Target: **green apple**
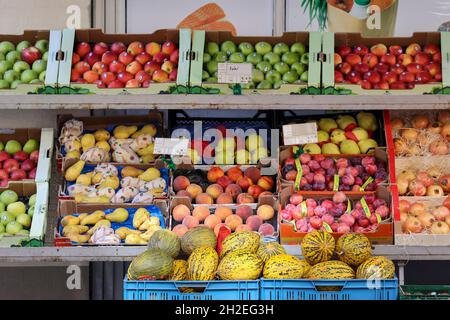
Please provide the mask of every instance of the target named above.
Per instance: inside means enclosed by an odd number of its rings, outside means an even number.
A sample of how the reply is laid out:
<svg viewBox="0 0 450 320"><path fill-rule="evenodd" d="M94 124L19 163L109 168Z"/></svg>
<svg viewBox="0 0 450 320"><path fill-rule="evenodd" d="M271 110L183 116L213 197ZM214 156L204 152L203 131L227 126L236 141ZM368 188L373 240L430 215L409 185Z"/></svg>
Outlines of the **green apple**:
<svg viewBox="0 0 450 320"><path fill-rule="evenodd" d="M21 214L25 214L26 212L26 207L24 203L20 201L15 201L17 202L10 203L7 207L7 211L16 217L17 217Z"/></svg>
<svg viewBox="0 0 450 320"><path fill-rule="evenodd" d="M291 65L291 69L296 71L297 73L297 74L301 75L305 70L306 72L306 65L303 64L299 62L295 62L295 63Z"/></svg>
<svg viewBox="0 0 450 320"><path fill-rule="evenodd" d="M21 84L22 84L24 83L20 80L16 80L12 82L11 83L10 87L11 89L15 89Z"/></svg>
<svg viewBox="0 0 450 320"><path fill-rule="evenodd" d="M4 146L3 142L0 141L0 151L3 151L4 150ZM5 210L0 210L0 212L4 211ZM1 209L1 204L0 207Z"/></svg>
<svg viewBox="0 0 450 320"><path fill-rule="evenodd" d="M44 39L40 39L42 40L38 40L35 44L35 47L40 50L41 53L47 52L49 47L49 43L48 40Z"/></svg>
<svg viewBox="0 0 450 320"><path fill-rule="evenodd" d="M21 41L16 47L16 50L21 53L23 50L31 46L31 45L28 41L24 40L25 41Z"/></svg>
<svg viewBox="0 0 450 320"><path fill-rule="evenodd" d="M210 76L208 72L204 70L202 72L202 81L203 81L207 80Z"/></svg>
<svg viewBox="0 0 450 320"><path fill-rule="evenodd" d="M212 57L220 51L219 45L217 43L213 42L208 42L206 48L207 53L209 53Z"/></svg>
<svg viewBox="0 0 450 320"><path fill-rule="evenodd" d="M264 74L261 70L253 68L252 71L252 81L255 83L259 83L264 80Z"/></svg>
<svg viewBox="0 0 450 320"><path fill-rule="evenodd" d="M271 82L267 80L264 80L262 81L258 84L256 88L259 89L270 89L272 88L272 84Z"/></svg>
<svg viewBox="0 0 450 320"><path fill-rule="evenodd" d="M20 79L20 73L14 70L7 70L3 76L4 80L6 80L11 83Z"/></svg>
<svg viewBox="0 0 450 320"><path fill-rule="evenodd" d="M344 131L340 129L334 129L331 133L330 138L332 143L339 145L342 141L346 140L346 138L345 131Z"/></svg>
<svg viewBox="0 0 450 320"><path fill-rule="evenodd" d="M0 73L4 74L6 71L11 69L13 65L12 64L12 63L6 60L2 60L1 62L0 60Z"/></svg>
<svg viewBox="0 0 450 320"><path fill-rule="evenodd" d="M6 59L5 54L4 54L0 52L0 61L2 61Z"/></svg>
<svg viewBox="0 0 450 320"><path fill-rule="evenodd" d="M21 224L15 221L10 221L6 226L6 233L11 234L9 235L14 235L18 233L19 231L23 229Z"/></svg>
<svg viewBox="0 0 450 320"><path fill-rule="evenodd" d="M24 61L18 61L14 63L13 70L19 73L19 74L26 70L28 70L30 69L30 65Z"/></svg>
<svg viewBox="0 0 450 320"><path fill-rule="evenodd" d="M248 42L243 42L239 44L239 50L246 56L254 52L254 48L253 45Z"/></svg>
<svg viewBox="0 0 450 320"><path fill-rule="evenodd" d="M20 61L21 59L21 53L19 51L13 50L15 51L11 51L6 54L6 60L12 63L13 65L16 61Z"/></svg>
<svg viewBox="0 0 450 320"><path fill-rule="evenodd" d="M212 74L217 71L218 67L218 62L216 61L211 61L207 63L206 68L209 74Z"/></svg>
<svg viewBox="0 0 450 320"><path fill-rule="evenodd" d="M217 62L226 62L228 58L227 54L224 52L219 52L214 56L214 60Z"/></svg>
<svg viewBox="0 0 450 320"><path fill-rule="evenodd" d="M340 154L340 152L339 148L336 144L332 143L326 143L322 145L322 154Z"/></svg>
<svg viewBox="0 0 450 320"><path fill-rule="evenodd" d="M38 150L39 148L39 142L35 139L29 139L24 145L22 150L27 153L30 154L34 151Z"/></svg>
<svg viewBox="0 0 450 320"><path fill-rule="evenodd" d="M291 66L292 65L295 63L300 61L300 55L294 52L287 52L282 55L282 61L286 63Z"/></svg>
<svg viewBox="0 0 450 320"><path fill-rule="evenodd" d="M321 154L321 149L319 145L318 144L310 143L312 144L308 144L304 145L303 149L305 153L314 154Z"/></svg>
<svg viewBox="0 0 450 320"><path fill-rule="evenodd" d="M361 152L358 145L355 141L351 140L343 140L340 145L340 149L341 153L346 154L360 154Z"/></svg>
<svg viewBox="0 0 450 320"><path fill-rule="evenodd" d="M326 132L330 132L334 129L338 128L338 125L334 119L330 118L321 118L317 123L317 124L321 131L322 130Z"/></svg>
<svg viewBox="0 0 450 320"><path fill-rule="evenodd" d="M221 51L226 53L228 56L237 51L237 48L235 44L231 40L227 40L221 44Z"/></svg>
<svg viewBox="0 0 450 320"><path fill-rule="evenodd" d="M38 77L37 79L34 79L29 82L29 84L41 84L42 83L40 79L39 81Z"/></svg>
<svg viewBox="0 0 450 320"><path fill-rule="evenodd" d="M268 53L272 51L272 45L267 42L261 41L263 42L260 42L256 43L255 48L256 52L262 55L263 56Z"/></svg>
<svg viewBox="0 0 450 320"><path fill-rule="evenodd" d="M5 147L5 151L11 155L15 154L17 152L22 150L22 147L20 143L16 140L8 140ZM0 196L0 201L4 202L1 198L1 194ZM2 193L2 195L3 195L6 191ZM17 201L16 199L15 201Z"/></svg>
<svg viewBox="0 0 450 320"><path fill-rule="evenodd" d="M276 82L281 80L281 75L278 71L274 70L269 70L265 75L265 79L271 82L272 84Z"/></svg>
<svg viewBox="0 0 450 320"><path fill-rule="evenodd" d="M309 53L304 53L301 57L300 62L306 65L309 63Z"/></svg>
<svg viewBox="0 0 450 320"><path fill-rule="evenodd" d="M308 71L306 71L302 73L300 77L300 80L303 82L308 82Z"/></svg>
<svg viewBox="0 0 450 320"><path fill-rule="evenodd" d="M253 64L254 65L256 65L263 60L262 56L258 53L254 52L247 56L246 61Z"/></svg>
<svg viewBox="0 0 450 320"><path fill-rule="evenodd" d="M35 208L34 204L33 206L30 206L27 212L27 214L31 217L33 217L35 209Z"/></svg>
<svg viewBox="0 0 450 320"><path fill-rule="evenodd" d="M273 52L281 56L282 55L287 52L289 52L289 46L285 43L277 43L273 48Z"/></svg>
<svg viewBox="0 0 450 320"><path fill-rule="evenodd" d="M210 54L205 52L203 55L203 63L205 64L209 62L210 60L211 62L211 56Z"/></svg>
<svg viewBox="0 0 450 320"><path fill-rule="evenodd" d="M38 81L45 82L46 71L44 71L46 70L42 71L39 75L38 79L40 80Z"/></svg>
<svg viewBox="0 0 450 320"><path fill-rule="evenodd" d="M217 77L211 77L209 78L208 78L206 82L211 83L217 83L218 81Z"/></svg>
<svg viewBox="0 0 450 320"><path fill-rule="evenodd" d="M291 84L298 80L298 75L295 70L290 70L284 74L282 79L288 83L292 83Z"/></svg>
<svg viewBox="0 0 450 320"><path fill-rule="evenodd" d="M0 43L0 52L6 55L9 52L15 50L15 47L13 43L9 41L3 41L1 42Z"/></svg>
<svg viewBox="0 0 450 320"><path fill-rule="evenodd" d="M273 65L274 69L279 72L279 73L283 75L284 74L290 70L289 65L283 62L279 62Z"/></svg>
<svg viewBox="0 0 450 320"><path fill-rule="evenodd" d="M234 52L236 53L232 53L229 58L229 61L233 63L241 63L245 62L245 55L241 52Z"/></svg>
<svg viewBox="0 0 450 320"><path fill-rule="evenodd" d="M20 80L24 82L25 83L32 83L30 82L38 78L38 74L33 70L26 70L22 72Z"/></svg>
<svg viewBox="0 0 450 320"><path fill-rule="evenodd" d="M280 56L277 54L272 52L268 52L270 53L265 54L263 58L264 58L264 61L266 61L270 63L272 65L276 64L276 63L280 62Z"/></svg>
<svg viewBox="0 0 450 320"><path fill-rule="evenodd" d="M5 233L5 226L4 225L0 223L0 235Z"/></svg>
<svg viewBox="0 0 450 320"><path fill-rule="evenodd" d="M10 87L10 83L7 81L2 79L1 81L0 79L0 89L9 89Z"/></svg>
<svg viewBox="0 0 450 320"><path fill-rule="evenodd" d="M42 57L42 60L46 61L47 63L48 59L48 55L49 55L48 51L44 53Z"/></svg>
<svg viewBox="0 0 450 320"><path fill-rule="evenodd" d="M21 224L24 228L28 229L31 225L31 218L28 214L24 213L25 214L20 214L20 215L16 217L16 221Z"/></svg>
<svg viewBox="0 0 450 320"><path fill-rule="evenodd" d="M322 130L318 130L317 132L318 140L319 143L322 142L328 141L329 139L329 134L326 132Z"/></svg>
<svg viewBox="0 0 450 320"><path fill-rule="evenodd" d="M18 200L18 196L17 193L11 190L6 190L0 194L0 202L4 203L6 206ZM20 151L19 149L18 151Z"/></svg>
<svg viewBox="0 0 450 320"><path fill-rule="evenodd" d="M306 52L306 48L304 44L299 42L297 42L291 45L290 51L293 52L300 54L298 55L302 55Z"/></svg>
<svg viewBox="0 0 450 320"><path fill-rule="evenodd" d="M23 229L19 230L16 234L17 235L29 235L30 233L30 231L25 229Z"/></svg>
<svg viewBox="0 0 450 320"><path fill-rule="evenodd" d="M272 67L270 63L266 61L263 61L259 62L256 66L256 68L260 70L265 73L272 69Z"/></svg>
<svg viewBox="0 0 450 320"><path fill-rule="evenodd" d="M33 195L29 197L28 204L30 206L34 206L36 203L36 194L33 194Z"/></svg>
<svg viewBox="0 0 450 320"><path fill-rule="evenodd" d="M286 82L282 80L278 81L273 84L273 88L275 89L279 89L283 84L286 84Z"/></svg>
<svg viewBox="0 0 450 320"><path fill-rule="evenodd" d="M10 213L6 211L4 211L0 213L0 223L4 226L6 226L9 222L14 221L15 217Z"/></svg>
<svg viewBox="0 0 450 320"><path fill-rule="evenodd" d="M39 74L46 70L47 66L47 62L46 62L41 59L34 61L33 65L32 66L32 70Z"/></svg>

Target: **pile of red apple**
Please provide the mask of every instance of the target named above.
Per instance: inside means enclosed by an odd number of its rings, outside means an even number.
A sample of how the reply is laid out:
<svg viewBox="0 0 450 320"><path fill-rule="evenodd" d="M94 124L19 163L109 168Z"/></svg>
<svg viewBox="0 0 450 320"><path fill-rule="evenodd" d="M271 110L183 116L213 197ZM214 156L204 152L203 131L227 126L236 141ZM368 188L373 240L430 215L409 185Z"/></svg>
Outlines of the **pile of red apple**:
<svg viewBox="0 0 450 320"><path fill-rule="evenodd" d="M441 58L441 54L439 46L434 44L427 44L422 48L417 42L409 45L406 49L398 45L392 45L388 47L383 44L376 44L369 48L362 44L351 47L347 45L342 45L336 49L334 56L335 72L335 83L341 83L358 84L364 89L380 89L384 90L393 89L412 89L417 84L423 84L442 81Z"/></svg>
<svg viewBox="0 0 450 320"><path fill-rule="evenodd" d="M355 157L345 157L337 158L327 157L323 155L312 155L304 153L300 155L299 159L302 166L302 176L300 180L300 190L305 191L333 191L335 174L339 176L339 191L352 191L359 192L361 187L370 177L374 180L367 184L364 191L374 191L379 184L387 180L387 174L385 164L377 159L373 156ZM282 175L285 180L291 181L295 181L297 177L297 171L294 157L290 157L283 161L282 171Z"/></svg>
<svg viewBox="0 0 450 320"><path fill-rule="evenodd" d="M176 81L179 52L178 48L173 42L167 41L162 44L151 42L146 44L136 41L131 43L127 46L121 42L116 42L110 45L103 42L99 42L92 46L86 42L81 42L77 44L72 58L72 65L71 82L95 84L100 88L132 88L147 87L153 82L160 83L172 81Z"/></svg>
<svg viewBox="0 0 450 320"><path fill-rule="evenodd" d="M39 151L37 150L29 154L24 151L18 151L12 155L11 155L5 151L0 151L0 187L6 187L9 181L18 181L28 179L35 179L36 175L38 159L39 159Z"/></svg>
<svg viewBox="0 0 450 320"><path fill-rule="evenodd" d="M365 202L370 212L370 215L365 214L361 200L350 202L351 207L348 211L348 197L342 192L338 192L334 194L332 199L316 200L312 198L305 199L301 194L297 193L292 194L284 209L280 211L282 222L293 224L297 232L310 232L314 230L320 230L331 231L340 233L357 232L366 232L375 231L380 223L390 217L390 210L388 205L385 200L377 198L374 194L364 196Z"/></svg>

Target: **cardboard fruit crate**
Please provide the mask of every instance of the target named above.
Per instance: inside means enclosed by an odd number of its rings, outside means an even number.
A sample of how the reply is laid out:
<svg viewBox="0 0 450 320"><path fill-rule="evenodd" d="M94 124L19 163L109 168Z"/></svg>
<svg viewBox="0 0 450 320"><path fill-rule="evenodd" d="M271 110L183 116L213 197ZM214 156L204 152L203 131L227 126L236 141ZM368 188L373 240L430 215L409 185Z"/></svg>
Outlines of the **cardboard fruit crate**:
<svg viewBox="0 0 450 320"><path fill-rule="evenodd" d="M266 94L270 95L277 94L320 94L320 83L321 63L319 59L322 45L322 33L318 32L285 32L282 36L276 37L268 37L232 36L231 32L221 31L194 31L194 35L192 45L192 50L194 59L191 61L190 78L190 93L201 94ZM308 75L308 83L283 84L279 89L250 89L248 85L239 85L212 83L202 82L203 60L203 54L207 43L211 41L220 44L228 40L233 41L237 46L243 42L248 42L254 45L261 41L269 42L272 46L279 42L283 42L290 45L296 42L301 42L307 46L309 54Z"/></svg>
<svg viewBox="0 0 450 320"><path fill-rule="evenodd" d="M390 217L384 220L378 224L378 230L371 232L364 232L363 234L368 237L372 244L393 244L394 229L393 217L394 211L392 205L392 197L389 188L379 186L375 193L376 197L385 200L390 209ZM280 227L280 243L284 245L290 245L299 244L306 235L308 233L302 232L296 232L293 225L289 223L283 223L280 212L288 204L290 196L294 193L293 188L285 188L281 191L279 199L278 220ZM311 192L303 196L317 200L329 199L333 196L319 192ZM362 195L356 195L348 194L347 196L350 201L356 201L362 198ZM332 236L336 239L342 235L341 233L331 232Z"/></svg>
<svg viewBox="0 0 450 320"><path fill-rule="evenodd" d="M8 235L2 234L0 237L0 247L11 247L15 246L30 247L37 247L44 246L44 241L47 225L47 218L49 191L49 186L47 182L37 183L28 181L26 182L18 182L10 183L7 188L0 188L0 193L6 190L11 190L17 193L20 199L22 197L29 197L36 193L35 210L33 214L29 235Z"/></svg>
<svg viewBox="0 0 450 320"><path fill-rule="evenodd" d="M187 93L188 79L190 62L188 53L190 49L191 37L191 30L186 29L178 30L169 30L171 29L158 30L151 34L105 34L99 29L63 29L62 51L66 53L66 58L60 67L58 83L60 94L160 94ZM127 45L134 41L140 41L144 43L155 42L161 44L166 41L171 41L176 44L180 52L179 56L177 82L155 83L151 83L148 88L99 88L94 84L89 84L71 83L72 57L76 43L81 42L86 42L92 44L100 42L104 42L110 45L115 42L122 42Z"/></svg>
<svg viewBox="0 0 450 320"><path fill-rule="evenodd" d="M104 128L112 134L114 127L121 125L133 125L141 127L147 124L154 124L157 129L156 137L163 137L165 134L163 113L158 111L150 111L145 115L133 115L111 116L76 117L70 114L64 114L58 115L57 122L57 131L59 136L64 125L68 120L75 119L83 122L83 133L91 133ZM58 138L56 146L56 158L57 168L60 173L63 169L63 163L66 153L63 145L61 145Z"/></svg>
<svg viewBox="0 0 450 320"><path fill-rule="evenodd" d="M416 32L410 37L371 38L366 38L357 33L332 33L328 32L323 34L323 50L325 57L325 61L323 61L322 80L322 94L333 95L371 95L390 94L397 95L432 94L445 94L449 93L450 75L449 71L450 59L448 55L450 48L450 32ZM335 48L344 44L352 47L359 44L363 44L369 47L379 43L383 43L388 47L391 45L399 45L404 48L413 43L417 43L422 46L429 44L434 44L439 45L442 53L442 62L441 66L442 74L442 82L432 82L425 84L416 84L413 89L390 89L386 90L376 89L363 89L360 85L344 83L335 83L334 72L335 68L334 61Z"/></svg>
<svg viewBox="0 0 450 320"><path fill-rule="evenodd" d="M62 235L61 219L65 216L74 214L77 215L83 213L91 213L98 210L107 211L107 210L112 211L118 208L123 208L131 211L129 213L129 218L123 223L112 223L112 227L114 230L124 226L133 228L132 225L132 221L135 209L149 207L157 207L160 212L160 216L156 210L154 213L161 221L161 227L167 228L169 223L169 213L167 200L159 199L155 199L152 203L146 204L91 204L77 203L73 200L60 200L58 203L58 219L54 233L54 246L98 246L98 244L84 243L81 244L73 242L68 238ZM122 241L121 245L127 245Z"/></svg>

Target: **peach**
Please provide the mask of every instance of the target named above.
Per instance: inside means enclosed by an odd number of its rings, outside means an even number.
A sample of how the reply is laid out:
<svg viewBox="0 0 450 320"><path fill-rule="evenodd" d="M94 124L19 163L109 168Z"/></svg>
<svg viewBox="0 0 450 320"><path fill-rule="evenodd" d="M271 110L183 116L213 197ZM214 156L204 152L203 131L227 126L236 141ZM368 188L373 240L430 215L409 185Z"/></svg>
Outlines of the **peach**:
<svg viewBox="0 0 450 320"><path fill-rule="evenodd" d="M173 187L176 192L177 192L180 190L185 190L190 184L190 182L188 178L184 176L178 176L174 179L173 183Z"/></svg>
<svg viewBox="0 0 450 320"><path fill-rule="evenodd" d="M197 195L203 192L203 191L200 185L196 184L189 184L186 189L186 190L190 195L192 198L196 198Z"/></svg>
<svg viewBox="0 0 450 320"><path fill-rule="evenodd" d="M196 204L203 204L210 205L214 204L214 200L209 194L205 193L201 193L196 196L195 201Z"/></svg>
<svg viewBox="0 0 450 320"><path fill-rule="evenodd" d="M252 231L250 227L251 226L249 226L245 224L240 224L242 225L237 226L235 230L235 233L243 232L248 231Z"/></svg>
<svg viewBox="0 0 450 320"><path fill-rule="evenodd" d="M233 214L232 209L229 207L224 206L220 206L215 209L215 213L214 214L219 218L220 218L222 222L229 216Z"/></svg>
<svg viewBox="0 0 450 320"><path fill-rule="evenodd" d="M274 227L270 224L268 223L264 223L259 227L258 232L264 236L271 236L273 235L275 231Z"/></svg>
<svg viewBox="0 0 450 320"><path fill-rule="evenodd" d="M214 232L216 236L217 237L221 228L221 227L225 227L231 231L230 227L228 226L224 223L221 223L217 224L214 228Z"/></svg>
<svg viewBox="0 0 450 320"><path fill-rule="evenodd" d="M217 199L224 191L222 187L218 184L211 184L213 185L209 185L206 190L206 193L210 195L213 199Z"/></svg>
<svg viewBox="0 0 450 320"><path fill-rule="evenodd" d="M216 199L216 203L219 204L232 204L234 199L233 198L230 194L227 193L223 193Z"/></svg>
<svg viewBox="0 0 450 320"><path fill-rule="evenodd" d="M253 203L256 201L254 199L250 194L246 193L243 193L239 194L236 200L236 201L238 204Z"/></svg>
<svg viewBox="0 0 450 320"><path fill-rule="evenodd" d="M248 217L252 216L253 214L253 210L250 206L246 205L240 205L242 206L238 206L236 210L236 215L240 216L243 220L244 221L246 221Z"/></svg>
<svg viewBox="0 0 450 320"><path fill-rule="evenodd" d="M190 215L188 216L187 216L183 219L182 224L186 226L189 229L193 228L199 225L199 219L196 217Z"/></svg>
<svg viewBox="0 0 450 320"><path fill-rule="evenodd" d="M217 181L216 183L222 186L224 189L233 182L229 177L225 175L225 176L220 177Z"/></svg>
<svg viewBox="0 0 450 320"><path fill-rule="evenodd" d="M217 215L213 214L208 216L207 216L204 221L204 224L210 228L210 229L214 229L216 225L221 223L222 221Z"/></svg>
<svg viewBox="0 0 450 320"><path fill-rule="evenodd" d="M242 177L238 179L237 184L243 191L247 191L250 186L254 184L253 183L252 180L248 177Z"/></svg>
<svg viewBox="0 0 450 320"><path fill-rule="evenodd" d="M180 238L182 238L187 231L188 231L188 227L187 227L183 224L178 224L171 230Z"/></svg>
<svg viewBox="0 0 450 320"><path fill-rule="evenodd" d="M250 194L254 199L258 198L261 193L265 191L261 186L257 185L252 185L248 188L247 193Z"/></svg>
<svg viewBox="0 0 450 320"><path fill-rule="evenodd" d="M255 215L251 215L253 216L248 217L246 221L246 224L250 227L252 231L258 231L259 227L263 224L263 221L260 216Z"/></svg>
<svg viewBox="0 0 450 320"><path fill-rule="evenodd" d="M192 212L192 216L193 216L197 218L199 222L203 222L210 214L209 208L206 206L196 206Z"/></svg>
<svg viewBox="0 0 450 320"><path fill-rule="evenodd" d="M412 43L407 47L405 53L413 57L422 50L420 45L416 43Z"/></svg>
<svg viewBox="0 0 450 320"><path fill-rule="evenodd" d="M261 176L261 174L259 169L255 167L249 167L244 171L244 175L252 180L253 184L256 184L259 179Z"/></svg>
<svg viewBox="0 0 450 320"><path fill-rule="evenodd" d="M375 44L377 45L373 45L370 49L370 52L376 56L379 57L381 57L387 53L388 51L387 47L383 44Z"/></svg>
<svg viewBox="0 0 450 320"><path fill-rule="evenodd" d="M236 199L239 194L242 193L242 190L240 186L236 184L231 184L226 187L225 192L226 193L230 194L233 198L234 199Z"/></svg>
<svg viewBox="0 0 450 320"><path fill-rule="evenodd" d="M178 222L182 222L185 217L190 215L190 210L186 205L182 204L175 206L172 212L173 219Z"/></svg>
<svg viewBox="0 0 450 320"><path fill-rule="evenodd" d="M224 172L220 167L214 166L212 167L211 167L207 174L207 178L209 182L214 183L216 183L219 178L224 176L225 173Z"/></svg>
<svg viewBox="0 0 450 320"><path fill-rule="evenodd" d="M176 194L176 196L183 197L187 197L192 201L193 198L192 197L186 190L179 190Z"/></svg>
<svg viewBox="0 0 450 320"><path fill-rule="evenodd" d="M243 221L241 217L233 214L233 215L228 216L225 220L225 223L233 232L238 226L243 224Z"/></svg>
<svg viewBox="0 0 450 320"><path fill-rule="evenodd" d="M272 206L265 204L263 204L257 208L257 214L262 220L266 221L272 219L274 216L274 210Z"/></svg>
<svg viewBox="0 0 450 320"><path fill-rule="evenodd" d="M241 169L238 167L233 167L229 169L226 174L233 182L237 182L238 179L242 177L243 177L243 173Z"/></svg>
<svg viewBox="0 0 450 320"><path fill-rule="evenodd" d="M265 190L267 191L272 190L274 185L274 181L271 177L267 176L263 176L257 181L257 185L261 187Z"/></svg>

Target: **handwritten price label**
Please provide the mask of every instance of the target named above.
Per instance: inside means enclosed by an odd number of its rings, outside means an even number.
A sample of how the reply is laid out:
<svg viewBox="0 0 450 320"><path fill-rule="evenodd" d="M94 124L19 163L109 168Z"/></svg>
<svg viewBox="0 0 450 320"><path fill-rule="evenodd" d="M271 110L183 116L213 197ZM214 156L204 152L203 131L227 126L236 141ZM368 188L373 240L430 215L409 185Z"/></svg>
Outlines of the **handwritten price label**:
<svg viewBox="0 0 450 320"><path fill-rule="evenodd" d="M218 63L218 83L230 83L234 84L239 83L250 83L252 80L252 71L253 65L250 63Z"/></svg>

